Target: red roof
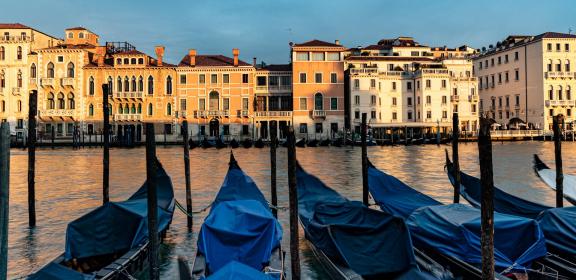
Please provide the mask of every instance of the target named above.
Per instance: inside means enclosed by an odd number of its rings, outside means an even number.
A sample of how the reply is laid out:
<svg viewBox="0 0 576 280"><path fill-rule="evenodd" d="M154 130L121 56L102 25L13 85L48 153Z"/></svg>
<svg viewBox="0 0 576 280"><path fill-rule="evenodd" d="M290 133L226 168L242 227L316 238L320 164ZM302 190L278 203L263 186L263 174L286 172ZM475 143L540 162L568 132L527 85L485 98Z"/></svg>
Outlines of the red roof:
<svg viewBox="0 0 576 280"><path fill-rule="evenodd" d="M576 38L576 35L572 34L561 33L557 32L546 32L536 36L535 39L544 38Z"/></svg>
<svg viewBox="0 0 576 280"><path fill-rule="evenodd" d="M342 46L337 44L331 43L328 42L315 39L313 40L302 43L296 44L293 45L296 47L342 47Z"/></svg>
<svg viewBox="0 0 576 280"><path fill-rule="evenodd" d="M66 30L87 30L86 28L82 27L74 27L65 29Z"/></svg>
<svg viewBox="0 0 576 280"><path fill-rule="evenodd" d="M196 66L234 66L234 59L232 58L221 55L196 55ZM190 63L189 55L185 55L179 64L179 66L190 66L189 61ZM250 66L252 65L240 60L239 61L239 66Z"/></svg>
<svg viewBox="0 0 576 280"><path fill-rule="evenodd" d="M113 54L115 55L146 55L146 54L140 51L136 50L127 50L129 51L124 51Z"/></svg>
<svg viewBox="0 0 576 280"><path fill-rule="evenodd" d="M67 49L92 49L96 47L96 46L89 44L61 44L56 46L44 48L41 50L48 50Z"/></svg>
<svg viewBox="0 0 576 280"><path fill-rule="evenodd" d="M0 23L0 29L31 29L31 28L25 25L18 23Z"/></svg>
<svg viewBox="0 0 576 280"><path fill-rule="evenodd" d="M353 61L351 60L360 61L432 61L435 59L431 57L412 57L390 56L351 56L346 58L347 61Z"/></svg>

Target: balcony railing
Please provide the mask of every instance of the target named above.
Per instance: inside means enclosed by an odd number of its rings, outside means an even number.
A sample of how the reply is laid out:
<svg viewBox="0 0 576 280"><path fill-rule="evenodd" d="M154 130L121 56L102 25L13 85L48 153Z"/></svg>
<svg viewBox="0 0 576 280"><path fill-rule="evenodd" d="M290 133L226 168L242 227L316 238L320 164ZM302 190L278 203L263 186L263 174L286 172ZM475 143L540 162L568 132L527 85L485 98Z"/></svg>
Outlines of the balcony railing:
<svg viewBox="0 0 576 280"><path fill-rule="evenodd" d="M314 118L325 118L326 116L326 111L322 110L313 110L312 114Z"/></svg>
<svg viewBox="0 0 576 280"><path fill-rule="evenodd" d="M40 111L40 116L73 116L74 114L74 109L46 109L48 110L44 110Z"/></svg>
<svg viewBox="0 0 576 280"><path fill-rule="evenodd" d="M238 110L237 112L237 116L240 117L248 117L249 115L249 110Z"/></svg>
<svg viewBox="0 0 576 280"><path fill-rule="evenodd" d="M62 86L72 86L73 88L74 84L74 78L62 78L61 81Z"/></svg>
<svg viewBox="0 0 576 280"><path fill-rule="evenodd" d="M376 74L378 73L378 69L376 68L351 68L350 71L351 74Z"/></svg>
<svg viewBox="0 0 576 280"><path fill-rule="evenodd" d="M546 72L545 74L546 78L556 79L557 78L576 78L576 72L566 72L552 71L550 72Z"/></svg>
<svg viewBox="0 0 576 280"><path fill-rule="evenodd" d="M479 99L478 95L470 95L469 98L469 102L478 102L479 100Z"/></svg>
<svg viewBox="0 0 576 280"><path fill-rule="evenodd" d="M0 37L0 42L4 43L9 42L27 42L31 40L30 36L9 36L5 35Z"/></svg>
<svg viewBox="0 0 576 280"><path fill-rule="evenodd" d="M575 101L573 100L546 100L545 102L545 106L547 107L554 106L575 106Z"/></svg>
<svg viewBox="0 0 576 280"><path fill-rule="evenodd" d="M447 69L420 69L415 72L416 75L430 74L441 75L446 75L449 73Z"/></svg>
<svg viewBox="0 0 576 280"><path fill-rule="evenodd" d="M36 85L37 83L37 78L30 78L29 80L29 84L32 85Z"/></svg>
<svg viewBox="0 0 576 280"><path fill-rule="evenodd" d="M208 110L210 111L205 111L207 112L207 116L212 117L229 117L229 110Z"/></svg>
<svg viewBox="0 0 576 280"><path fill-rule="evenodd" d="M290 85L269 85L267 86L256 86L255 91L256 89L256 92L264 93L267 92L273 93L282 92L288 92L292 90L292 86Z"/></svg>
<svg viewBox="0 0 576 280"><path fill-rule="evenodd" d="M141 121L142 119L142 115L140 114L114 114L114 121Z"/></svg>
<svg viewBox="0 0 576 280"><path fill-rule="evenodd" d="M142 98L143 94L142 92L115 92L114 95L114 97L119 98Z"/></svg>
<svg viewBox="0 0 576 280"><path fill-rule="evenodd" d="M41 81L41 86L49 86L53 87L54 85L54 78L42 78Z"/></svg>
<svg viewBox="0 0 576 280"><path fill-rule="evenodd" d="M207 116L207 111L201 110L195 110L194 113L194 118L206 118Z"/></svg>
<svg viewBox="0 0 576 280"><path fill-rule="evenodd" d="M290 111L256 111L255 114L256 117L290 117L292 116L292 112Z"/></svg>
<svg viewBox="0 0 576 280"><path fill-rule="evenodd" d="M452 79L455 81L477 81L477 77L453 77Z"/></svg>
<svg viewBox="0 0 576 280"><path fill-rule="evenodd" d="M13 87L12 90L12 94L15 95L20 95L21 93L21 88L17 87Z"/></svg>
<svg viewBox="0 0 576 280"><path fill-rule="evenodd" d="M451 102L459 102L459 96L457 95L451 95L450 98Z"/></svg>

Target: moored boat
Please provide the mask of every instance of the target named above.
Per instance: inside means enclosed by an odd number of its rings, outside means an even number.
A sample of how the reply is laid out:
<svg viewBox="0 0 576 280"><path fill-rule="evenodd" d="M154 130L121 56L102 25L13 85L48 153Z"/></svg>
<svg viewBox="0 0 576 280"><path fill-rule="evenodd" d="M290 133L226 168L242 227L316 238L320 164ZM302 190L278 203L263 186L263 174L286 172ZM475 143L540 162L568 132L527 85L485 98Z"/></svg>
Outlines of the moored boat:
<svg viewBox="0 0 576 280"><path fill-rule="evenodd" d="M311 140L307 143L308 148L309 147L317 147L319 143L319 141L315 139Z"/></svg>
<svg viewBox="0 0 576 280"><path fill-rule="evenodd" d="M242 141L242 146L245 148L251 148L253 144L253 141L251 139L247 138Z"/></svg>
<svg viewBox="0 0 576 280"><path fill-rule="evenodd" d="M230 147L234 149L239 147L241 145L234 139L232 139L229 144Z"/></svg>
<svg viewBox="0 0 576 280"><path fill-rule="evenodd" d="M265 145L264 141L260 138L256 141L255 140L254 147L257 148L263 148Z"/></svg>
<svg viewBox="0 0 576 280"><path fill-rule="evenodd" d="M556 190L556 174L555 170L550 169L535 153L534 158L534 163L533 167L536 173L539 177L544 183L554 190ZM563 192L564 198L570 202L571 204L576 205L576 175L563 174Z"/></svg>
<svg viewBox="0 0 576 280"><path fill-rule="evenodd" d="M324 147L329 146L331 141L328 139L324 139L326 140L323 140L319 142L319 146L320 146Z"/></svg>
<svg viewBox="0 0 576 280"><path fill-rule="evenodd" d="M218 149L226 148L227 146L227 144L223 142L223 141L219 138L215 140L215 147Z"/></svg>
<svg viewBox="0 0 576 280"><path fill-rule="evenodd" d="M306 138L303 138L301 139L297 141L296 140L295 146L298 147L302 148L306 147L306 142L307 144Z"/></svg>

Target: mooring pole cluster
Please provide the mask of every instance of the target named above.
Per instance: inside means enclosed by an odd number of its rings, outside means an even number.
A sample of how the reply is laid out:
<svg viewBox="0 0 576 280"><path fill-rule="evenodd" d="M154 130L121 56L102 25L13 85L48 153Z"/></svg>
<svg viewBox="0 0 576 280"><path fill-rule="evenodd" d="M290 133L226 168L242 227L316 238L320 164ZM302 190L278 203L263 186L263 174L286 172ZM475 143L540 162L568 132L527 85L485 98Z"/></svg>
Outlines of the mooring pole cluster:
<svg viewBox="0 0 576 280"><path fill-rule="evenodd" d="M458 113L454 111L453 115L452 150L454 171L453 175L454 181L455 179L454 186L454 190L453 203L459 203L460 197L460 186L461 182L459 162L459 153L458 149L459 137L459 120Z"/></svg>

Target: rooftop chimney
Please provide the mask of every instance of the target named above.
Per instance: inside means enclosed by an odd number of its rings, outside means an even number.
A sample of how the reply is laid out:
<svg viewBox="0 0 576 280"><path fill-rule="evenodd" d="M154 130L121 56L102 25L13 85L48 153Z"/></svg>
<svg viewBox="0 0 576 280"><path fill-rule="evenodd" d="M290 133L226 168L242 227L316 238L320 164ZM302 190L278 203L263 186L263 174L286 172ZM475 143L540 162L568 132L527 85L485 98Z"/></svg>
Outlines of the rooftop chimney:
<svg viewBox="0 0 576 280"><path fill-rule="evenodd" d="M340 40L335 40L335 44L338 45L340 45Z"/></svg>
<svg viewBox="0 0 576 280"><path fill-rule="evenodd" d="M253 57L253 67L256 67L257 63L257 58L255 57Z"/></svg>
<svg viewBox="0 0 576 280"><path fill-rule="evenodd" d="M163 46L156 46L155 49L155 53L157 57L157 64L158 66L162 66L163 62L163 57L165 49L165 47Z"/></svg>
<svg viewBox="0 0 576 280"><path fill-rule="evenodd" d="M239 49L235 48L233 50L234 61L234 65L236 68L239 64L239 57L238 59L239 53Z"/></svg>
<svg viewBox="0 0 576 280"><path fill-rule="evenodd" d="M195 49L189 49L188 56L189 56L189 60L188 62L190 66L194 67L196 64L196 54L197 54Z"/></svg>
<svg viewBox="0 0 576 280"><path fill-rule="evenodd" d="M97 65L100 67L104 66L104 63L106 51L106 46L98 46L96 47Z"/></svg>

